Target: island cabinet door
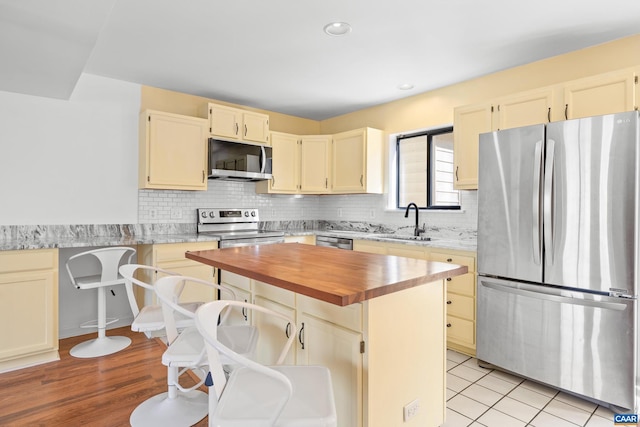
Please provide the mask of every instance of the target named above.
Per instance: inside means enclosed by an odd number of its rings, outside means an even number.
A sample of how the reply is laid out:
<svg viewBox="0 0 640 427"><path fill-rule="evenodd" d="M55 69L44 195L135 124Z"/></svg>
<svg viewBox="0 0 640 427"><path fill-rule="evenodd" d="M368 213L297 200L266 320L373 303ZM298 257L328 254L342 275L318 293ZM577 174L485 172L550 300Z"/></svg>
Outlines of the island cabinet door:
<svg viewBox="0 0 640 427"><path fill-rule="evenodd" d="M363 414L362 393L363 357L361 351L362 333L345 328L306 313L301 313L298 317L298 325L300 329L297 345L297 365L319 365L330 368L338 419L337 426L362 426Z"/></svg>
<svg viewBox="0 0 640 427"><path fill-rule="evenodd" d="M282 319L267 315L255 310L253 313L253 322L260 332L257 345L257 361L262 364L271 365L275 364L281 352L285 345L289 335L292 331L291 325ZM295 319L296 311L294 308L283 305L259 295L254 296L255 304L282 314L292 319ZM296 365L296 345L291 347L283 364L286 365Z"/></svg>

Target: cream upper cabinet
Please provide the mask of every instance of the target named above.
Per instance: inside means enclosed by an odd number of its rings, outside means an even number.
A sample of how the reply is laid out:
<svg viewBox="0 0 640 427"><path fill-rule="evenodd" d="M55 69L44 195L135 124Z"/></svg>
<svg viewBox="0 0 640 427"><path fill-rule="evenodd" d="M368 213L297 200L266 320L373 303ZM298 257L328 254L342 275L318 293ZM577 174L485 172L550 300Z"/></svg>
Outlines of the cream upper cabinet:
<svg viewBox="0 0 640 427"><path fill-rule="evenodd" d="M140 117L139 154L139 188L150 189L201 190L207 190L207 148L206 119L197 118L149 110L141 113Z"/></svg>
<svg viewBox="0 0 640 427"><path fill-rule="evenodd" d="M300 182L300 190L304 193L328 193L330 189L329 175L330 171L330 152L331 136L321 135L313 136L302 136L300 143L300 152L301 160L300 165L301 169Z"/></svg>
<svg viewBox="0 0 640 427"><path fill-rule="evenodd" d="M301 164L300 155L300 137L296 135L277 132L271 132L272 160L272 179L267 181L260 181L256 183L256 192L261 193L271 193L294 194L300 191L300 168Z"/></svg>
<svg viewBox="0 0 640 427"><path fill-rule="evenodd" d="M637 84L637 74L634 69L625 69L618 71L572 81L564 83L564 118L572 119L634 110L634 94Z"/></svg>
<svg viewBox="0 0 640 427"><path fill-rule="evenodd" d="M383 134L380 130L369 128L364 128L333 135L332 148L332 178L331 193L383 193Z"/></svg>
<svg viewBox="0 0 640 427"><path fill-rule="evenodd" d="M210 103L206 106L209 119L209 131L212 136L268 144L269 142L269 116L265 114L249 111L217 104Z"/></svg>
<svg viewBox="0 0 640 427"><path fill-rule="evenodd" d="M454 109L454 185L455 189L477 189L478 183L478 156L479 134L492 131L492 104L488 102L482 104L459 107Z"/></svg>
<svg viewBox="0 0 640 427"><path fill-rule="evenodd" d="M552 88L546 88L538 90L521 93L514 95L497 99L493 109L492 130L500 130L550 122L552 121L552 108L554 97L554 92Z"/></svg>
<svg viewBox="0 0 640 427"><path fill-rule="evenodd" d="M58 352L58 249L44 249L40 250L0 251L0 320L3 326L0 330L0 372L12 370L59 359Z"/></svg>

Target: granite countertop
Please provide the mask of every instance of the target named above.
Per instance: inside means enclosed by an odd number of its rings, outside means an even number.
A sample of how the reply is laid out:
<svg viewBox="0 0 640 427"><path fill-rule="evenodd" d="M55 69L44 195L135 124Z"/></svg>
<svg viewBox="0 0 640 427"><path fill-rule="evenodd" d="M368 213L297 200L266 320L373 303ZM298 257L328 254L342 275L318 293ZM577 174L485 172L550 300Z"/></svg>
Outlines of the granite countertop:
<svg viewBox="0 0 640 427"><path fill-rule="evenodd" d="M457 250L475 252L477 248L477 242L475 236L464 236L454 237L450 236L438 237L434 237L430 240L414 240L390 237L390 233L381 233L358 231L336 230L289 230L284 233L290 236L317 235L346 238L356 240L366 240L417 246ZM399 236L403 234L394 233Z"/></svg>
<svg viewBox="0 0 640 427"><path fill-rule="evenodd" d="M119 225L108 224L104 225L62 225L40 226L0 226L0 251L37 249L143 245L141 244L157 244L219 241L215 236L197 234L194 224L147 224ZM268 225L266 229L275 230L283 230L286 236L322 235L360 240L367 240L418 246L476 252L476 239L474 233L456 232L440 233L429 241L389 238L394 235L402 236L402 233L374 229L354 230L335 229L327 228L325 224L305 224L304 228L291 227L292 224L273 223Z"/></svg>

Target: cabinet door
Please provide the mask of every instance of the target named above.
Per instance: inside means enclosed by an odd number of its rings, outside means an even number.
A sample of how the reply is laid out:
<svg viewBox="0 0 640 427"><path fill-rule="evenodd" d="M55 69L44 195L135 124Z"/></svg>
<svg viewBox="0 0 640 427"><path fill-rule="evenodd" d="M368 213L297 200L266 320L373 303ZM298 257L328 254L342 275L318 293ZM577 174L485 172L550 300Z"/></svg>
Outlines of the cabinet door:
<svg viewBox="0 0 640 427"><path fill-rule="evenodd" d="M266 144L269 143L269 116L265 114L250 112L243 112L243 132L242 139L248 141L258 142Z"/></svg>
<svg viewBox="0 0 640 427"><path fill-rule="evenodd" d="M233 310L228 319L227 320L227 324L238 325L251 325L253 320L252 319L253 314L251 310L247 310L245 307L240 310ZM235 294L236 300L251 303L253 302L253 300L251 292L223 283L223 285L227 287L232 290ZM227 296L223 294L222 296L223 300L227 298Z"/></svg>
<svg viewBox="0 0 640 427"><path fill-rule="evenodd" d="M284 320L256 311L253 314L253 324L260 330L257 346L256 356L259 363L270 365L274 365L288 338L287 334L291 331L290 327ZM296 309L294 309L258 295L254 297L254 303L264 307L283 314L295 320ZM296 357L296 346L294 342L284 362L285 365L295 365Z"/></svg>
<svg viewBox="0 0 640 427"><path fill-rule="evenodd" d="M457 189L477 189L478 181L478 156L479 134L488 132L492 130L492 106L488 103L483 104L467 106L454 109L454 166L455 178L454 187Z"/></svg>
<svg viewBox="0 0 640 427"><path fill-rule="evenodd" d="M214 104L209 104L209 112L210 132L212 135L237 139L241 137L240 128L240 123L242 119L242 111L238 109L230 107Z"/></svg>
<svg viewBox="0 0 640 427"><path fill-rule="evenodd" d="M494 129L498 130L526 126L536 124L551 122L551 107L553 104L553 93L552 89L543 89L519 94L503 98L497 100L497 111L495 112Z"/></svg>
<svg viewBox="0 0 640 427"><path fill-rule="evenodd" d="M190 190L206 190L207 186L206 178L207 156L206 120L197 118L163 113L151 113L147 116L147 133L145 141L141 141L141 167L146 173L141 173L141 188ZM142 144L147 149L143 151Z"/></svg>
<svg viewBox="0 0 640 427"><path fill-rule="evenodd" d="M301 140L301 192L324 193L328 193L330 188L329 175L330 162L329 151L331 137L320 135L318 136L304 136Z"/></svg>
<svg viewBox="0 0 640 427"><path fill-rule="evenodd" d="M17 368L30 364L48 362L57 358L58 340L58 257L57 250L0 251L0 321L3 326L0 330L0 370ZM23 363L18 359L24 358Z"/></svg>
<svg viewBox="0 0 640 427"><path fill-rule="evenodd" d="M635 74L632 68L591 77L577 80L564 84L565 118L572 119L634 110L634 90Z"/></svg>
<svg viewBox="0 0 640 427"><path fill-rule="evenodd" d="M360 352L362 339L362 334L336 325L305 313L301 313L298 322L301 329L301 337L304 347L298 341L298 349L297 364L302 365L317 365L326 366L331 372L334 394L339 426L362 426L362 381L363 357Z"/></svg>
<svg viewBox="0 0 640 427"><path fill-rule="evenodd" d="M293 193L297 192L299 188L300 176L300 152L299 137L296 135L272 132L271 143L273 148L272 153L272 179L270 185L271 192Z"/></svg>
<svg viewBox="0 0 640 427"><path fill-rule="evenodd" d="M185 252L190 251L213 249L217 249L217 242L202 242L198 243L188 243L184 244L180 243L172 244L154 245L153 250L154 265L181 275L192 277L211 282L215 282L215 270L210 266L185 258ZM192 284L186 287L181 295L181 302L199 301L204 302L217 300L217 290L205 285Z"/></svg>
<svg viewBox="0 0 640 427"><path fill-rule="evenodd" d="M366 150L366 136L364 130L357 130L333 135L332 150L332 192L339 193L360 193L365 191L365 180L366 162L365 158Z"/></svg>

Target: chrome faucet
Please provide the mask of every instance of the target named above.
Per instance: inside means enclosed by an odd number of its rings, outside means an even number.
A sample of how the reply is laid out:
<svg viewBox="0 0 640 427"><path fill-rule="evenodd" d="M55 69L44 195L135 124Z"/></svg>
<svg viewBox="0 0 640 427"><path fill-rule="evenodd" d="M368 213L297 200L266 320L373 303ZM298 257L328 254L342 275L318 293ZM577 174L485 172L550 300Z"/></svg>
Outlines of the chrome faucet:
<svg viewBox="0 0 640 427"><path fill-rule="evenodd" d="M407 206L404 217L407 218L409 214L410 207L414 207L415 211L415 221L414 236L419 236L423 233L425 232L425 228L421 229L418 224L419 222L419 209L417 205L415 203L411 202Z"/></svg>

